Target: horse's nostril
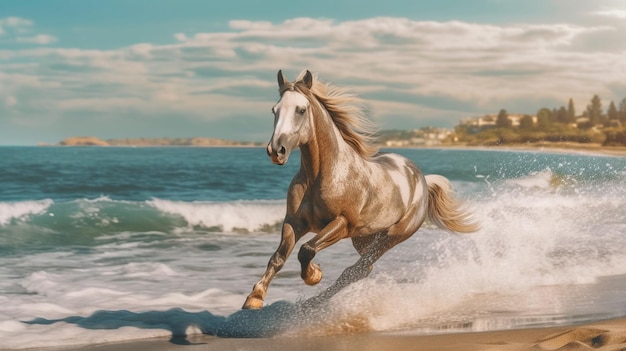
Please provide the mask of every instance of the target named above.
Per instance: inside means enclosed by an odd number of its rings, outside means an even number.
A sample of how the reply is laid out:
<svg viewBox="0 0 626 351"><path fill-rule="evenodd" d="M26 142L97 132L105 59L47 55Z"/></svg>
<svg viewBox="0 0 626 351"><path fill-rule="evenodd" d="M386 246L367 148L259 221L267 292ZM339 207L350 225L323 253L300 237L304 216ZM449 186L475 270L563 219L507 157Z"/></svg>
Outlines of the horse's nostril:
<svg viewBox="0 0 626 351"><path fill-rule="evenodd" d="M278 149L278 153L284 155L286 152L286 150L284 146L281 146L279 150Z"/></svg>

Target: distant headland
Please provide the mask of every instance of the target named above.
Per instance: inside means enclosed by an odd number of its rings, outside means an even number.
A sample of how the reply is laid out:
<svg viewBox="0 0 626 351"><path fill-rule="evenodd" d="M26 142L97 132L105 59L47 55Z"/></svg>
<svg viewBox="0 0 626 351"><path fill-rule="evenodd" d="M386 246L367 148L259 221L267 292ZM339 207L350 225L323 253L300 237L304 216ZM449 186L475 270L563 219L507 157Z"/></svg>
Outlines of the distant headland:
<svg viewBox="0 0 626 351"><path fill-rule="evenodd" d="M66 146L127 146L148 147L171 146L215 147L224 146L232 147L239 146L261 146L263 143L247 142L241 142L237 141L213 138L198 137L190 138L131 138L109 139L104 140L93 136L75 136L63 140L57 145Z"/></svg>

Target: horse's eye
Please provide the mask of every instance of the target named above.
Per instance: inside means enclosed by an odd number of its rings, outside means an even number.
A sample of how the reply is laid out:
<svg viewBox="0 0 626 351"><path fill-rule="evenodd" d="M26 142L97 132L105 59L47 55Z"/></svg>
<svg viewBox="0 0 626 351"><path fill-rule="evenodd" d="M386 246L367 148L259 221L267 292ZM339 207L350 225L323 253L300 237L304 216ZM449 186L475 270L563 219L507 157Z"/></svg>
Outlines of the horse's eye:
<svg viewBox="0 0 626 351"><path fill-rule="evenodd" d="M301 114L304 114L306 112L306 108L301 108L297 111Z"/></svg>

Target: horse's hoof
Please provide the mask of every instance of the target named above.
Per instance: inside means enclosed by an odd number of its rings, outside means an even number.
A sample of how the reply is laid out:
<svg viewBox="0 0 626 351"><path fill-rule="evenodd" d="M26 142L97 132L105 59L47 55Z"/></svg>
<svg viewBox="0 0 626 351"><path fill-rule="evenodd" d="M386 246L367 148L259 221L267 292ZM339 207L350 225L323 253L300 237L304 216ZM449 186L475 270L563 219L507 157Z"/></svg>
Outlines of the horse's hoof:
<svg viewBox="0 0 626 351"><path fill-rule="evenodd" d="M312 273L307 276L309 277L304 278L304 282L308 285L315 285L319 283L321 281L322 277L322 272L318 264L312 263L310 265L312 269Z"/></svg>
<svg viewBox="0 0 626 351"><path fill-rule="evenodd" d="M243 306L242 305L242 309L261 309L263 306L263 300L255 297L248 296Z"/></svg>

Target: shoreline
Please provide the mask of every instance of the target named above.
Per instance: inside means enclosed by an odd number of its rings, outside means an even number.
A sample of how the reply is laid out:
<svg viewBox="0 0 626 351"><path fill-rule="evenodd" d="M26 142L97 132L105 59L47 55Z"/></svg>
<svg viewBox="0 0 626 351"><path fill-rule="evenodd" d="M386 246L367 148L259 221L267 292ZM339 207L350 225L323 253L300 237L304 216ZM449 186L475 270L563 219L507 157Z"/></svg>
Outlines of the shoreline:
<svg viewBox="0 0 626 351"><path fill-rule="evenodd" d="M496 151L516 151L541 152L557 154L557 153L578 155L613 156L626 156L626 146L603 146L599 144L586 144L561 142L559 143L545 143L523 144L510 144L492 145L488 146L484 145L446 144L427 146L390 147L389 149L442 149L465 150ZM381 149L388 148L381 146Z"/></svg>
<svg viewBox="0 0 626 351"><path fill-rule="evenodd" d="M536 144L516 144L493 146L465 146L461 149L474 149L500 151L530 151L535 152L558 153L585 155L608 156L626 156L626 147L620 146L613 146L607 147L596 144L559 143L538 143Z"/></svg>
<svg viewBox="0 0 626 351"><path fill-rule="evenodd" d="M460 350L469 351L496 350L500 351L531 350L626 350L626 318L621 318L594 322L563 326L478 332L468 332L428 335L411 335L410 331L383 333L338 334L313 337L306 336L238 339L234 338L222 338L206 335L193 335L181 340L164 338L143 339L130 341L78 346L42 348L36 349L42 351L75 350L110 351L174 351L178 350L195 351L199 350L244 351L286 351L296 350L305 351L330 350L393 351L447 351Z"/></svg>
<svg viewBox="0 0 626 351"><path fill-rule="evenodd" d="M381 149L443 149L466 150L497 151L523 151L534 152L557 153L584 155L607 156L626 157L626 146L604 146L597 144L559 143L538 143L536 144L509 144L489 146L479 145L465 145L445 144L429 146L413 146L391 147L383 145L377 146ZM116 148L264 148L264 145L247 144L231 145L105 145L61 145L44 144L40 145L30 145L33 147L85 148L95 147ZM6 147L30 147L27 145L19 146L3 145Z"/></svg>
<svg viewBox="0 0 626 351"><path fill-rule="evenodd" d="M536 143L514 144L486 145L448 144L431 145L388 146L380 144L376 146L381 149L446 149L469 150L500 151L523 151L557 153L582 154L587 155L618 156L626 156L626 146L604 146L600 144L589 143L559 142L538 142ZM96 147L119 148L264 148L266 144L259 142L237 142L233 141L232 143L214 143L192 144L157 144L144 143L136 144L109 144L105 145L101 144L42 144L32 145L39 147Z"/></svg>

